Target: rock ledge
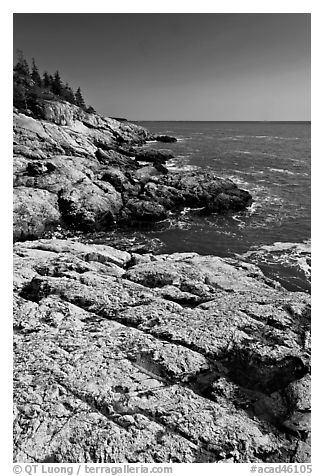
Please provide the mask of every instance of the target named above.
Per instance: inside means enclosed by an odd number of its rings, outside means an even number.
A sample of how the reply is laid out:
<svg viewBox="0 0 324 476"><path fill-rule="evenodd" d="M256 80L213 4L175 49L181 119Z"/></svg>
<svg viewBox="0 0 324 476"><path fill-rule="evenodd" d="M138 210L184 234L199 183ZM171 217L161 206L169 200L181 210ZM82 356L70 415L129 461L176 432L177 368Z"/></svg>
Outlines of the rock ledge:
<svg viewBox="0 0 324 476"><path fill-rule="evenodd" d="M310 303L308 294L287 292L277 283L266 278L257 267L241 261L188 253L165 255L138 255L120 251L106 245L86 245L74 240L40 240L15 244L14 318L15 372L14 460L18 462L91 462L96 463L127 462L307 462L310 458L310 399L309 354Z"/></svg>

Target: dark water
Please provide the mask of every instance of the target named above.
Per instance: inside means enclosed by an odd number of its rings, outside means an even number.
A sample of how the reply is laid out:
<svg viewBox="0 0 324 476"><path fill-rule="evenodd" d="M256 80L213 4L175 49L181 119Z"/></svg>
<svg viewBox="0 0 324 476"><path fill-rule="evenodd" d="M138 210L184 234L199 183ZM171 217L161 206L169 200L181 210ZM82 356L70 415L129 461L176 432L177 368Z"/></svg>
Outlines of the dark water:
<svg viewBox="0 0 324 476"><path fill-rule="evenodd" d="M164 244L162 252L191 251L222 256L244 255L245 259L258 264L265 273L280 280L289 290L310 290L309 278L310 271L311 181L310 172L311 127L309 123L230 123L208 122L140 122L152 132L173 135L179 139L178 143L170 144L154 143L149 147L169 149L177 156L168 163L169 170L181 170L199 167L213 170L220 176L230 178L242 188L250 191L254 199L253 205L246 211L233 216L221 217L214 215L205 218L185 212L178 218L167 220L155 229L146 233L150 238L159 238Z"/></svg>

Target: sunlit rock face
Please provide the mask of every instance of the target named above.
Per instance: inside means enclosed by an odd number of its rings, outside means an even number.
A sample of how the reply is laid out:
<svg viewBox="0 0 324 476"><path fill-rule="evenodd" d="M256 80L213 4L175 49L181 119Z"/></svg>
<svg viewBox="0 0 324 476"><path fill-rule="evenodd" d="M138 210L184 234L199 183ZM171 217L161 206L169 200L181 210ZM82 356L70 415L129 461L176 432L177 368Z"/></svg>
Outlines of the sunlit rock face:
<svg viewBox="0 0 324 476"><path fill-rule="evenodd" d="M14 239L19 240L41 237L59 225L73 230L90 231L108 230L117 225L135 225L142 222L155 222L165 219L169 214L188 206L199 206L207 212L226 213L243 209L252 202L249 193L241 190L231 181L218 178L215 174L199 171L188 173L169 173L165 163L173 155L166 151L143 149L142 145L153 136L145 129L137 125L87 113L78 107L64 102L52 101L40 101L37 118L14 112L14 185L15 189L14 216Z"/></svg>
<svg viewBox="0 0 324 476"><path fill-rule="evenodd" d="M48 239L14 244L14 335L15 351L14 392L15 396L14 459L21 462L305 462L310 459L310 397L309 356L310 299L307 293L289 293L277 283L265 277L258 267L242 261L188 253L177 253L169 255L133 254L104 245L84 244L75 240Z"/></svg>

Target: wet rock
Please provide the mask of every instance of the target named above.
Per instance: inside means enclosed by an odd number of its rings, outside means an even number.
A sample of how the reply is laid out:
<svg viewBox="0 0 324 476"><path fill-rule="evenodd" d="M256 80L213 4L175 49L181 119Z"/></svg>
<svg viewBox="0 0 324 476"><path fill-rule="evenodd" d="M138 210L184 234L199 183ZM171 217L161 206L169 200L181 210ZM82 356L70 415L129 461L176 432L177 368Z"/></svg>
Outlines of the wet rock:
<svg viewBox="0 0 324 476"><path fill-rule="evenodd" d="M221 179L214 174L209 172L202 172L198 173L190 172L184 173L169 174L161 180L163 185L177 190L177 191L186 207L204 207L207 212L224 212L241 210L250 205L252 201L252 197L248 192L240 190L232 181L225 179Z"/></svg>
<svg viewBox="0 0 324 476"><path fill-rule="evenodd" d="M166 218L167 214L165 208L161 205L153 201L144 200L138 199L131 199L125 204L131 219L137 221L146 221L153 222L162 220Z"/></svg>
<svg viewBox="0 0 324 476"><path fill-rule="evenodd" d="M157 181L154 176L144 187L144 195L159 203L168 209L175 210L181 207L188 207L199 208L208 213L214 212L221 213L242 210L248 206L252 202L252 197L248 192L238 189L234 183L228 180L220 179L213 174L200 171L195 173L190 172L182 173L162 174Z"/></svg>
<svg viewBox="0 0 324 476"><path fill-rule="evenodd" d="M156 163L164 163L168 160L175 157L174 156L170 151L159 150L149 149L142 149L136 153L135 157L137 161L142 161Z"/></svg>
<svg viewBox="0 0 324 476"><path fill-rule="evenodd" d="M156 165L152 166L148 166L139 168L134 174L134 175L139 181L143 183L149 182L153 179L152 178L161 176L168 172L167 169L162 166Z"/></svg>
<svg viewBox="0 0 324 476"><path fill-rule="evenodd" d="M166 135L155 135L153 140L155 140L161 142L168 143L172 143L177 142L177 139L174 137Z"/></svg>
<svg viewBox="0 0 324 476"><path fill-rule="evenodd" d="M252 203L251 195L246 191L236 189L238 190L233 190L229 193L221 193L216 196L208 200L206 207L206 211L211 212L226 213L230 211L239 211L247 205Z"/></svg>

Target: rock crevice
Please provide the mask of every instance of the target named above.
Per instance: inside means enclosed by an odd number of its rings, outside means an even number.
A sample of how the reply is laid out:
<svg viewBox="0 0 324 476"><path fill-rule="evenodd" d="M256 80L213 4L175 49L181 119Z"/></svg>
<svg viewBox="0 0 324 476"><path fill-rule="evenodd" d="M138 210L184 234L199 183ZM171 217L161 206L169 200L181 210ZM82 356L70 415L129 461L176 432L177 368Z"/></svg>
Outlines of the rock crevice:
<svg viewBox="0 0 324 476"><path fill-rule="evenodd" d="M302 345L302 335L309 326L309 295L302 293L289 293L273 282L271 286L258 268L244 263L186 253L170 255L142 255L140 264L135 264L132 255L104 245L85 245L75 240L51 240L15 243L15 387L15 461L96 462L305 462L310 458L309 348ZM160 291L169 284L180 291L184 283L190 283L190 294L198 297L203 293L209 300L192 309L166 299ZM272 325L271 313L282 323L282 328Z"/></svg>

